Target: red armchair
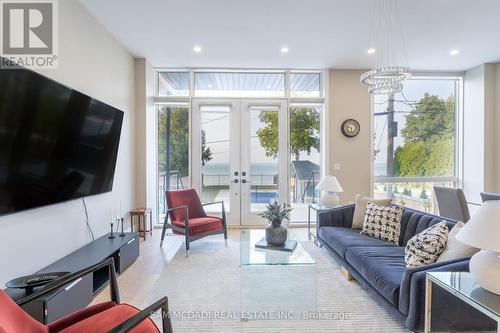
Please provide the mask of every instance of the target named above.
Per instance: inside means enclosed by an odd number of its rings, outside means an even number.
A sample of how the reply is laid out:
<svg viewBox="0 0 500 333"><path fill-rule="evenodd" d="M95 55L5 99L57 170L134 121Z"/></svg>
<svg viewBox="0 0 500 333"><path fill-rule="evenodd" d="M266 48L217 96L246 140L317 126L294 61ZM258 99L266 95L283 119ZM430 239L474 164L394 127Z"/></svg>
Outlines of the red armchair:
<svg viewBox="0 0 500 333"><path fill-rule="evenodd" d="M181 234L185 236L186 254L188 257L191 242L210 235L223 234L227 245L227 230L225 209L223 201L214 202L202 204L200 199L195 189L186 189L188 190L170 191L166 191L167 208L167 215L164 222L162 233L160 246L162 246L167 228L171 228L174 234ZM211 216L207 215L203 207L208 205L221 204L222 210L222 217ZM169 216L171 223L168 223Z"/></svg>
<svg viewBox="0 0 500 333"><path fill-rule="evenodd" d="M168 312L168 301L165 297L141 311L131 305L120 304L113 258L110 258L100 263L52 282L48 284L40 290L16 302L9 298L6 293L0 290L0 333L105 333L121 333L125 332L138 333L156 333L160 332L156 326L150 318L151 314L158 310L162 309L162 316L163 332L171 333L173 332ZM107 266L109 267L111 301L91 306L62 318L48 325L43 325L24 312L21 306L64 286L79 278Z"/></svg>

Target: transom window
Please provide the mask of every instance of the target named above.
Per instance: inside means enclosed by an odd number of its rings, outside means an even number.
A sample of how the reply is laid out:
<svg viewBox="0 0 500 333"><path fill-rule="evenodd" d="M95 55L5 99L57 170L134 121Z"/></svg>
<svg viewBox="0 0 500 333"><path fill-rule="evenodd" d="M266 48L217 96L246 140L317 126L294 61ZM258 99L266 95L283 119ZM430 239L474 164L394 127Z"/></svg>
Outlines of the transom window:
<svg viewBox="0 0 500 333"><path fill-rule="evenodd" d="M276 98L319 99L324 96L323 91L322 73L318 71L237 71L176 70L158 71L157 82L157 97L171 97L175 98L182 97L225 98Z"/></svg>

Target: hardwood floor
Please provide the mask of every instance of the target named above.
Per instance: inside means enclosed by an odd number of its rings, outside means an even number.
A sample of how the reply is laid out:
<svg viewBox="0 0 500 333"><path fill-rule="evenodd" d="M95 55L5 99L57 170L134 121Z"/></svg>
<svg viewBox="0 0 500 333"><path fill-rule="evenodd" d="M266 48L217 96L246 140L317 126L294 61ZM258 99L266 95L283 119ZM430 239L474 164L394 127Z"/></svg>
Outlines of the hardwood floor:
<svg viewBox="0 0 500 333"><path fill-rule="evenodd" d="M160 247L161 229L154 229L153 234L144 241L141 238L140 249L140 255L136 261L124 272L118 278L118 283L121 302L133 305L140 308L149 294L151 289L161 274L168 264L183 245L184 237L168 234L165 239L163 247ZM307 229L303 228L291 228L290 233L294 239L303 240L307 240ZM96 296L91 304L95 304L109 300L109 287L106 287ZM241 228L229 228L228 233L229 239L238 241ZM220 234L212 237L222 237Z"/></svg>

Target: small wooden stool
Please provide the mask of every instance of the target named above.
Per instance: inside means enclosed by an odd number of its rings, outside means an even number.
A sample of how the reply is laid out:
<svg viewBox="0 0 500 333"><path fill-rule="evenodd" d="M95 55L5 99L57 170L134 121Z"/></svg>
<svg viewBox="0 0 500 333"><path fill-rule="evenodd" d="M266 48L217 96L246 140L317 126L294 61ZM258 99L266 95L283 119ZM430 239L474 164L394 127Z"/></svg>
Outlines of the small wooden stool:
<svg viewBox="0 0 500 333"><path fill-rule="evenodd" d="M152 234L153 225L152 210L151 208L137 208L130 211L131 221L131 231L134 232L134 224L135 218L137 218L138 226L138 230L139 236L146 240L147 233ZM146 220L149 215L149 230L147 229L147 225Z"/></svg>

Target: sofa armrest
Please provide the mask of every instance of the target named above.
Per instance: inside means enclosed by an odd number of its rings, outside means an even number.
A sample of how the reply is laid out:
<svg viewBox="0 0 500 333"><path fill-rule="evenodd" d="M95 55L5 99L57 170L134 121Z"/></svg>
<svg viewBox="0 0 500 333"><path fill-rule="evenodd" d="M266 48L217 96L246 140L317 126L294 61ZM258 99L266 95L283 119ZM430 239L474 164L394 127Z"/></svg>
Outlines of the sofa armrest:
<svg viewBox="0 0 500 333"><path fill-rule="evenodd" d="M322 227L330 226L331 227L346 227L350 228L352 225L352 221L354 212L355 204L351 204L326 210L323 210L318 213L317 230L318 230Z"/></svg>
<svg viewBox="0 0 500 333"><path fill-rule="evenodd" d="M494 326L494 321L493 323L459 299L455 297L438 287L434 287L433 290L433 329L436 330L466 331L483 330L487 331ZM464 260L413 273L411 277L411 283L409 293L409 306L408 315L405 323L407 328L413 331L422 331L425 319L425 306L426 272L453 271L469 271L469 259Z"/></svg>
<svg viewBox="0 0 500 333"><path fill-rule="evenodd" d="M456 271L460 268L461 271L469 271L468 264L470 258L461 258L448 261L441 262L437 262L432 264L415 267L411 267L406 269L404 273L400 288L399 301L399 309L403 314L407 315L409 310L410 304L410 293L412 278L415 274L420 272L435 271ZM459 265L452 265L463 261L467 262L465 266ZM445 267L442 269L440 268Z"/></svg>

